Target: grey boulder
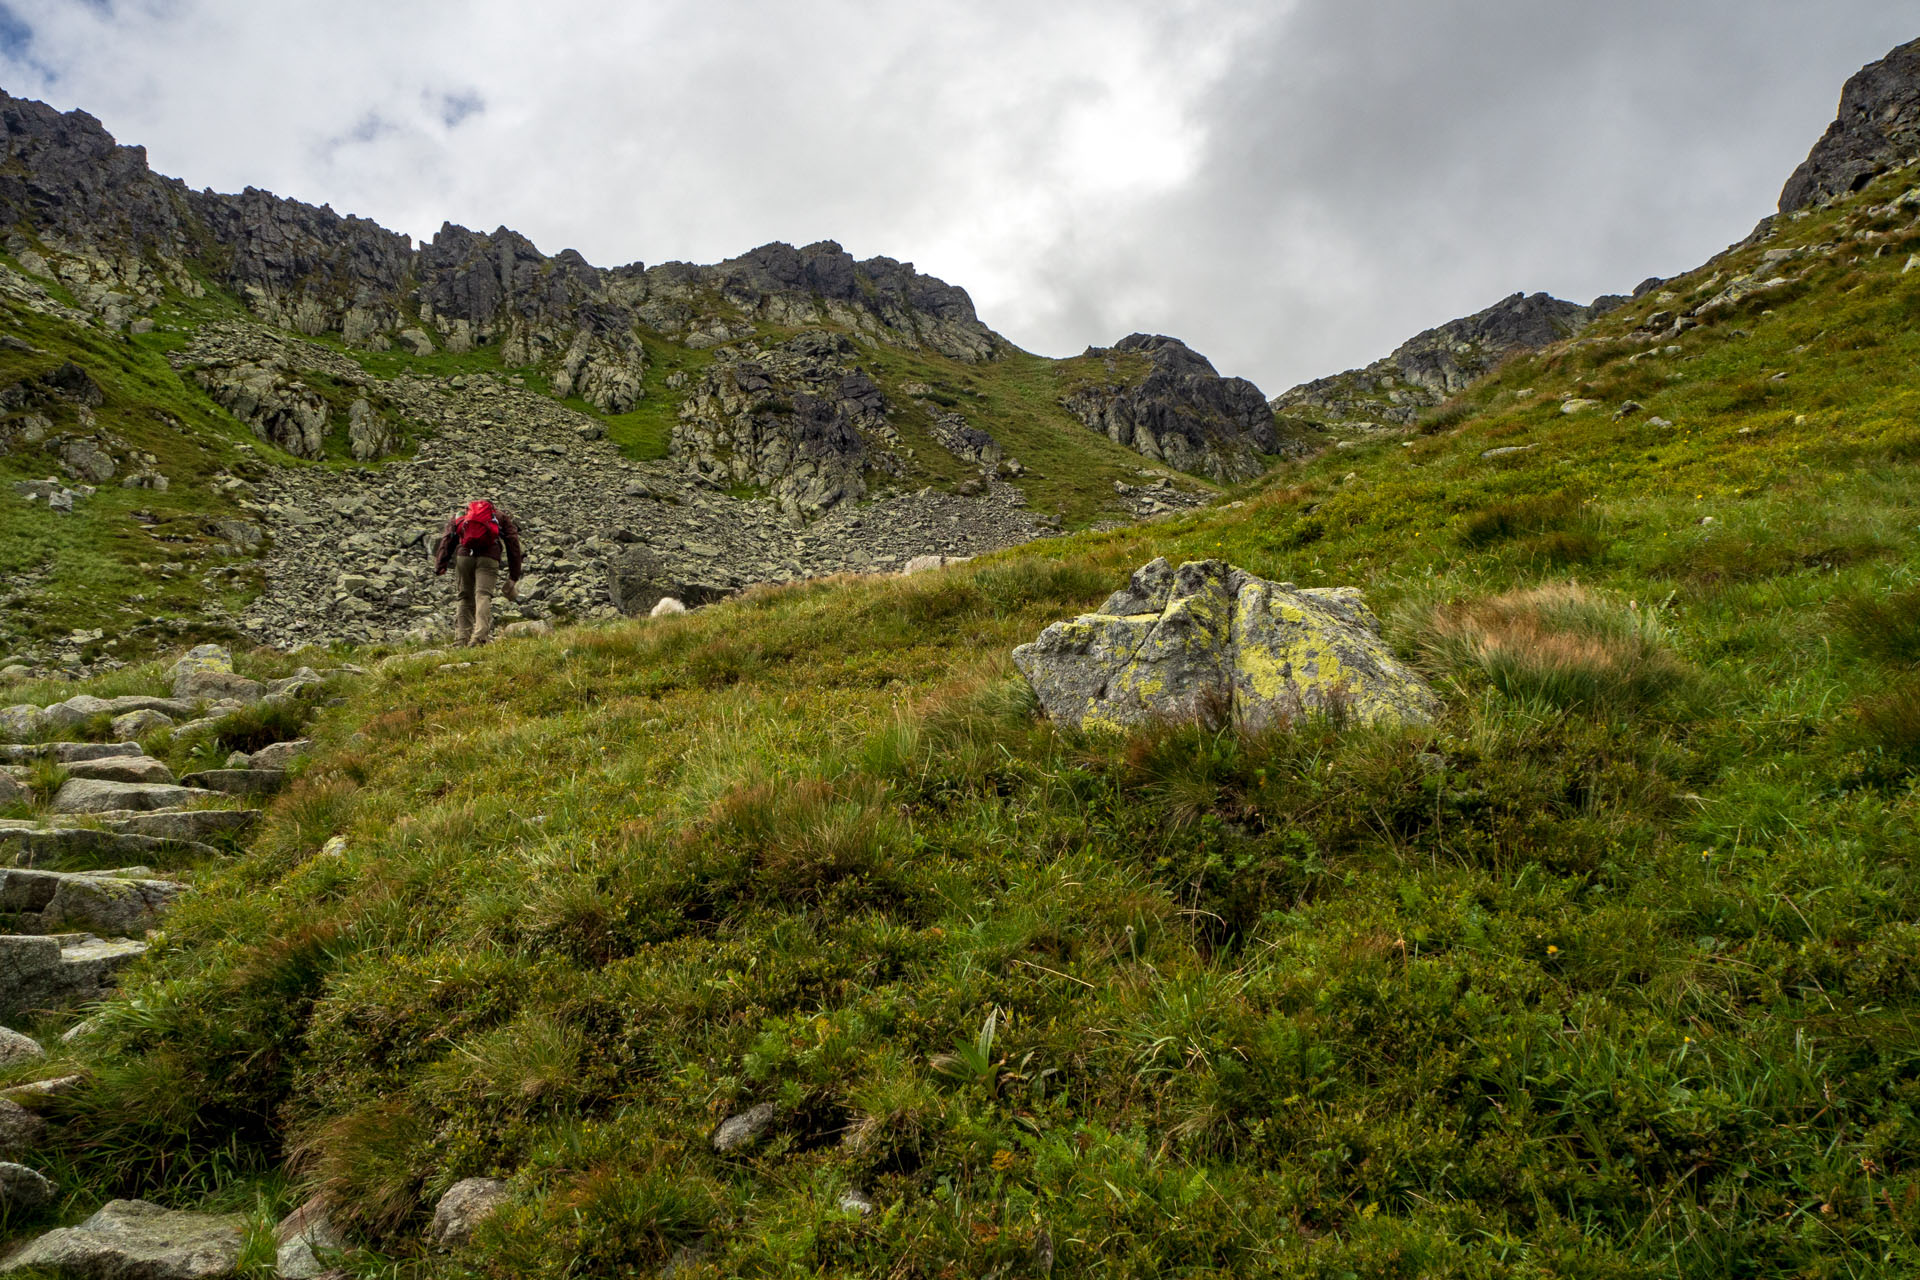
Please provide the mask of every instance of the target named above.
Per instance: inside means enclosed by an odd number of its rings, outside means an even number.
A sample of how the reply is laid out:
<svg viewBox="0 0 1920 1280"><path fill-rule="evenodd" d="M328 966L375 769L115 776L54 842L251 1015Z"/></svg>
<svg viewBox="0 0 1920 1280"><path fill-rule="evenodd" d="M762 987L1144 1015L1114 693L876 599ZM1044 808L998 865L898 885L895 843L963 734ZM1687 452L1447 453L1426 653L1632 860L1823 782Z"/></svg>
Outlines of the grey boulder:
<svg viewBox="0 0 1920 1280"><path fill-rule="evenodd" d="M4 771L0 771L0 808L31 804L33 793L23 782Z"/></svg>
<svg viewBox="0 0 1920 1280"><path fill-rule="evenodd" d="M204 792L246 796L267 795L277 792L285 786L287 777L283 770L258 768L229 768L196 772L181 779L183 786L204 789Z"/></svg>
<svg viewBox="0 0 1920 1280"><path fill-rule="evenodd" d="M1141 569L1096 612L1050 626L1033 642L1015 649L1013 659L1053 721L1078 728L1119 730L1156 721L1195 721L1256 731L1324 713L1362 724L1426 723L1438 712L1438 701L1421 677L1396 659L1379 636L1379 624L1355 588L1304 589L1268 581L1219 561L1188 562L1175 569L1158 559Z"/></svg>
<svg viewBox="0 0 1920 1280"><path fill-rule="evenodd" d="M221 646L208 644L195 647L173 665L169 673L173 681L173 698L191 701L233 700L246 704L258 702L267 690L261 683L239 675L234 671L231 654Z"/></svg>
<svg viewBox="0 0 1920 1280"><path fill-rule="evenodd" d="M158 730L171 727L175 722L173 718L162 712L149 709L142 709L127 712L115 717L112 722L111 731L116 737L137 739Z"/></svg>
<svg viewBox="0 0 1920 1280"><path fill-rule="evenodd" d="M277 1272L281 1280L316 1280L330 1272L321 1255L341 1251L347 1247L345 1240L331 1222L324 1202L319 1196L304 1203L278 1225L275 1232Z"/></svg>
<svg viewBox="0 0 1920 1280"><path fill-rule="evenodd" d="M0 1069L9 1068L21 1062L44 1057L44 1048L29 1036L9 1028L0 1027Z"/></svg>
<svg viewBox="0 0 1920 1280"><path fill-rule="evenodd" d="M767 1101L724 1120L713 1133L712 1144L715 1151L724 1154L747 1149L755 1144L771 1130L777 1116L776 1105Z"/></svg>
<svg viewBox="0 0 1920 1280"><path fill-rule="evenodd" d="M245 1217L238 1214L212 1215L175 1211L140 1200L112 1200L78 1226L49 1231L12 1256L0 1270L8 1273L36 1270L81 1280L213 1280L231 1275L239 1263L245 1240Z"/></svg>
<svg viewBox="0 0 1920 1280"><path fill-rule="evenodd" d="M108 941L89 936L62 938L47 936L0 935L0 1014L8 1015L65 1007L102 999L110 989L116 973L146 952L146 942L128 939ZM61 1037L66 1043L70 1032Z"/></svg>
<svg viewBox="0 0 1920 1280"><path fill-rule="evenodd" d="M233 701L249 705L259 702L265 695L265 687L259 682L232 672L206 671L194 671L184 675L174 682L174 695L182 700Z"/></svg>
<svg viewBox="0 0 1920 1280"><path fill-rule="evenodd" d="M0 914L11 917L13 933L40 934L77 929L109 936L138 936L157 926L184 886L170 881L12 868L0 870Z"/></svg>
<svg viewBox="0 0 1920 1280"><path fill-rule="evenodd" d="M56 1198L57 1189L51 1181L33 1169L13 1162L0 1162L0 1210L11 1212L28 1212L46 1207Z"/></svg>
<svg viewBox="0 0 1920 1280"><path fill-rule="evenodd" d="M43 1118L12 1100L0 1099L0 1159L12 1160L26 1156L39 1148L45 1140L48 1125Z"/></svg>
<svg viewBox="0 0 1920 1280"><path fill-rule="evenodd" d="M312 740L303 738L271 744L253 753L249 758L250 768L265 770L284 770L296 760L312 749Z"/></svg>
<svg viewBox="0 0 1920 1280"><path fill-rule="evenodd" d="M510 1185L502 1179L480 1177L461 1180L450 1187L437 1204L429 1231L429 1238L433 1243L446 1247L456 1247L468 1243L477 1227L496 1212L511 1196Z"/></svg>
<svg viewBox="0 0 1920 1280"><path fill-rule="evenodd" d="M12 865L24 868L38 867L57 861L108 858L144 859L154 855L185 852L202 857L219 857L220 850L190 839L158 838L118 831L72 827L47 829L0 829L0 860L10 851Z"/></svg>
<svg viewBox="0 0 1920 1280"><path fill-rule="evenodd" d="M0 762L23 763L38 759L49 758L60 764L142 755L143 751L139 743L134 741L111 743L60 742L22 745L0 746Z"/></svg>

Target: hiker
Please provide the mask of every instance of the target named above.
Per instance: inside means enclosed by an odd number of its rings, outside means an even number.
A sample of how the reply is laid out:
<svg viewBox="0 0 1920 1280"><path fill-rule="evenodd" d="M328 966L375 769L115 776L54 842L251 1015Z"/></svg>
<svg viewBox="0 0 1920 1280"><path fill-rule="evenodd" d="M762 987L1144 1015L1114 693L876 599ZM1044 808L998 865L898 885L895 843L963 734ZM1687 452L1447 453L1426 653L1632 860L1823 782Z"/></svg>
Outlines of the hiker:
<svg viewBox="0 0 1920 1280"><path fill-rule="evenodd" d="M435 575L441 575L454 566L459 597L454 624L454 643L481 647L490 641L492 628L492 602L498 579L504 546L509 573L505 595L511 600L517 597L517 585L523 573L523 552L516 523L507 512L485 499L470 502L467 507L450 518L435 550Z"/></svg>

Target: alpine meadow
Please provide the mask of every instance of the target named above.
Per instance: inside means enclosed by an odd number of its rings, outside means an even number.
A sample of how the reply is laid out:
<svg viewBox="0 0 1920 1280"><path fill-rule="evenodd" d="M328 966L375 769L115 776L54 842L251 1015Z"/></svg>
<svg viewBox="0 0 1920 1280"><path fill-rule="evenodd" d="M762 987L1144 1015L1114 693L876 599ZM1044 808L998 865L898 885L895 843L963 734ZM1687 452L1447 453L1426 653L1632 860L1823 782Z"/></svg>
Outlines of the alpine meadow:
<svg viewBox="0 0 1920 1280"><path fill-rule="evenodd" d="M1755 233L1690 272L1584 305L1527 294L1420 336L1377 363L1268 397L1173 337L1140 333L1059 361L1023 351L979 320L965 291L890 259L775 243L723 263L608 267L450 225L428 243L264 192L192 192L82 113L0 99L0 863L0 1271L31 1277L1437 1277L1905 1277L1920 1271L1920 40L1849 81L1840 116ZM529 566L485 647L457 647L430 555L457 505L492 495L515 514Z"/></svg>

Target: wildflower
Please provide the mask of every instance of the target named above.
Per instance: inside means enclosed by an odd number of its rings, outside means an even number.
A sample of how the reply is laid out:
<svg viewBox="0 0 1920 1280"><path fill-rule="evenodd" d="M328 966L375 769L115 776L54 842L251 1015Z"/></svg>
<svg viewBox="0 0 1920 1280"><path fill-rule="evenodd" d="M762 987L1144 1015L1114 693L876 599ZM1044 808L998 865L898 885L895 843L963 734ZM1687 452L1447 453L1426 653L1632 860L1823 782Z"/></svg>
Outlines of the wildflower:
<svg viewBox="0 0 1920 1280"><path fill-rule="evenodd" d="M1546 949L1547 955L1554 955L1558 953L1559 949L1556 945L1549 944Z"/></svg>

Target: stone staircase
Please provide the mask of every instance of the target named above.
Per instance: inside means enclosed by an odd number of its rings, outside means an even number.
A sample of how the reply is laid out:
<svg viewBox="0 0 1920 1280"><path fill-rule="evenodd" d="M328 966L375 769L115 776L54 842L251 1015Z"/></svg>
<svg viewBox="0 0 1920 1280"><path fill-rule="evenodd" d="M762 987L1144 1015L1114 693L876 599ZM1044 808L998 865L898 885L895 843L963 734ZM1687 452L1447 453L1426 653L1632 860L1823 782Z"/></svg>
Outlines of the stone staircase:
<svg viewBox="0 0 1920 1280"><path fill-rule="evenodd" d="M139 959L174 903L190 891L191 874L154 871L216 860L259 819L258 803L285 787L289 768L312 745L304 737L229 756L222 767L176 776L166 762L149 755L137 738L167 728L177 734L213 727L240 707L291 696L324 676L306 669L285 681L257 682L235 675L225 651L202 645L174 668L173 698L72 698L50 707L0 707L0 733L27 738L71 731L98 716L111 713L113 741L0 743L0 808L26 805L32 817L0 819L0 1023L110 999L122 971ZM236 1216L181 1214L139 1201L113 1201L80 1225L48 1232L0 1264L0 1271L130 1275L229 1274L241 1255L244 1223ZM56 1202L60 1188L25 1162L45 1146L47 1123L33 1107L85 1083L83 1076L62 1076L0 1091L0 1215L31 1213ZM313 1250L340 1244L321 1219L281 1241L281 1275L314 1276L322 1272ZM0 1066L45 1056L41 1044L0 1024ZM61 779L51 795L38 794L52 765ZM79 1042L92 1019L68 1029L63 1039Z"/></svg>

